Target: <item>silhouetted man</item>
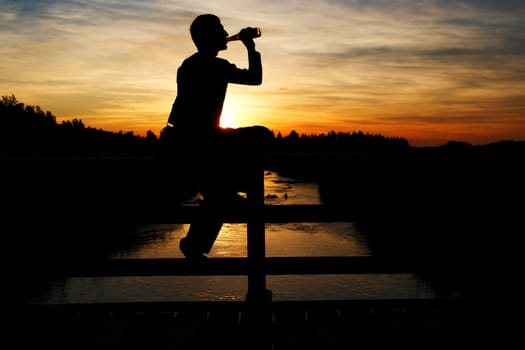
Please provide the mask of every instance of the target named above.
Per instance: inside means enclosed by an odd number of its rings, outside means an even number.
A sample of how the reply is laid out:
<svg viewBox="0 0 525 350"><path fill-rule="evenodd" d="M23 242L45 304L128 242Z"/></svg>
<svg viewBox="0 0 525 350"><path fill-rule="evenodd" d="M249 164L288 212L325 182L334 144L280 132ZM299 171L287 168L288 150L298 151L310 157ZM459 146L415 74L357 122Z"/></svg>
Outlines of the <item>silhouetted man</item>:
<svg viewBox="0 0 525 350"><path fill-rule="evenodd" d="M247 49L249 65L248 69L241 69L224 59L217 57L219 51L227 49L227 34L217 15L205 14L196 17L190 27L191 37L198 51L186 59L177 70L177 94L168 123L172 126L175 135L177 152L187 165L202 197L198 216L190 225L188 233L180 242L180 249L187 258L203 258L211 249L223 224L221 216L223 210L238 203L241 199L237 192L244 192L251 160L260 156L273 137L273 132L262 126L255 126L233 129L220 128L219 123L228 84L260 85L262 81L262 67L260 54L256 51L254 41L247 34L247 29L241 30L241 40Z"/></svg>

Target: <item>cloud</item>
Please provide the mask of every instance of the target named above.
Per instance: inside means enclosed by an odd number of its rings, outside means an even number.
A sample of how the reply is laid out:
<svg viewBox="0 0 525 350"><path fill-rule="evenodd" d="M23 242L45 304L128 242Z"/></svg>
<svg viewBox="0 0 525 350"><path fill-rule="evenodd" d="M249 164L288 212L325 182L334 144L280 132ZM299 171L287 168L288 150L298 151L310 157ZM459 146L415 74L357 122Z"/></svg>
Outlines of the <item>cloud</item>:
<svg viewBox="0 0 525 350"><path fill-rule="evenodd" d="M187 31L192 19L198 14L206 12L219 14L227 31L234 32L245 26L262 26L263 36L255 42L263 57L264 83L256 89L229 89L229 96L251 96L245 101L261 101L260 115L252 117L280 127L290 118L289 124L334 128L365 123L369 125L418 124L447 123L458 125L453 120L474 123L477 115L481 124L490 113L502 112L510 123L512 115L523 115L525 83L525 2L521 1L343 0L315 0L219 1L176 0L172 1L87 0L53 1L3 0L0 18L0 75L2 84L20 99L32 98L25 103L42 105L57 115L65 117L83 113L94 123L109 125L112 121L122 123L128 115L128 127L150 125L153 130L163 124L166 112L176 91L175 74L179 63L195 50ZM246 54L241 44L232 44L222 56L241 66L246 65ZM315 121L305 119L305 113L316 115ZM454 120L436 116L457 116ZM48 101L53 101L53 106L45 106Z"/></svg>

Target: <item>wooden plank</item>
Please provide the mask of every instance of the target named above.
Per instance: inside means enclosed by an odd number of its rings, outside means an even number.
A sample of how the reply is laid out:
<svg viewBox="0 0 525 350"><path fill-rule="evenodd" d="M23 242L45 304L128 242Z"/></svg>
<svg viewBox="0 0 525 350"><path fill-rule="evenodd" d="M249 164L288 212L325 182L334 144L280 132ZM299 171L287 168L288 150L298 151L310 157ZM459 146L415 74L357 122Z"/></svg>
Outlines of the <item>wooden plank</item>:
<svg viewBox="0 0 525 350"><path fill-rule="evenodd" d="M258 349L262 343L265 349L283 349L380 348L422 348L431 341L436 348L447 348L451 343L469 347L490 344L514 344L509 341L508 315L501 315L497 312L487 313L482 303L471 303L460 300L443 299L367 300L303 301L274 301L264 306L272 317L268 321L250 324L250 308L247 302L145 302L78 304L25 304L9 305L5 310L4 341L23 345L36 346L48 345L54 348L69 348L81 340L83 347L100 348L116 345L121 347L170 348L198 349L213 347L233 349Z"/></svg>
<svg viewBox="0 0 525 350"><path fill-rule="evenodd" d="M78 303L27 303L12 305L6 305L6 307L13 306L13 312L87 312L91 313L102 312L159 312L182 311L221 311L236 310L241 311L245 309L246 305L245 301L200 300L196 301L150 301L116 302ZM273 300L270 307L274 310L302 310L354 308L379 309L406 309L410 308L417 309L423 308L427 309L453 307L466 307L471 305L476 305L474 300L458 298L404 298L394 299L368 298L361 299L318 300Z"/></svg>

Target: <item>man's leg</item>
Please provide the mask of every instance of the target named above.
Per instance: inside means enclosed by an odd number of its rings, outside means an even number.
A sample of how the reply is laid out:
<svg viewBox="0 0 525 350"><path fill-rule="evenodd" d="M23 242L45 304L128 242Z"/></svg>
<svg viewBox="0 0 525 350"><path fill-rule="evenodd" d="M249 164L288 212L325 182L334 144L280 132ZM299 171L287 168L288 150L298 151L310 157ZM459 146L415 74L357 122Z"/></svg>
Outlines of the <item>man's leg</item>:
<svg viewBox="0 0 525 350"><path fill-rule="evenodd" d="M253 180L253 171L261 166L264 167L263 160L264 153L270 151L273 145L274 137L273 132L263 126L250 126L234 129L226 129L223 133L223 144L227 154L224 165L230 171L230 175L229 179L239 191L245 192Z"/></svg>
<svg viewBox="0 0 525 350"><path fill-rule="evenodd" d="M221 229L223 224L221 212L222 208L214 204L212 200L204 198L200 204L197 216L191 223L186 238L188 246L191 251L190 254L200 255L209 253Z"/></svg>
<svg viewBox="0 0 525 350"><path fill-rule="evenodd" d="M221 149L214 160L210 159L209 167L200 173L201 193L204 198L199 208L199 213L192 223L186 237L181 240L181 249L187 257L201 258L210 251L222 227L224 210L240 204L237 192L241 191L245 192L250 183L254 164L260 163L258 160L271 144L274 135L267 127L258 126L225 130L221 140Z"/></svg>
<svg viewBox="0 0 525 350"><path fill-rule="evenodd" d="M206 254L210 252L212 247L218 236L223 224L223 215L224 211L229 205L236 194L231 185L222 175L212 175L211 169L207 174L206 178L201 181L201 194L204 197L199 206L198 213L191 223L186 237L182 239L180 247L185 256L191 258L202 258Z"/></svg>

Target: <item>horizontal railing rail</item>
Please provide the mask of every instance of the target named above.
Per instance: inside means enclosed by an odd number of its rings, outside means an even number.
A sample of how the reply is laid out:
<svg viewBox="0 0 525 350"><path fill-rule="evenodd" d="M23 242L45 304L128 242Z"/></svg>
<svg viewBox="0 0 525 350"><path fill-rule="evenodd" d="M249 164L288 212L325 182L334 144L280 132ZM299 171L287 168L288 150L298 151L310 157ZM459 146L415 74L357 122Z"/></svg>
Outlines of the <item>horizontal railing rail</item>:
<svg viewBox="0 0 525 350"><path fill-rule="evenodd" d="M43 274L47 272L57 277L108 277L131 276L171 276L212 275L247 275L249 271L249 259L242 257L226 257L222 258L210 258L200 261L194 261L181 258L149 258L127 259L56 259L43 263L36 267L30 267L34 271L38 270ZM266 257L261 270L266 275L291 275L296 274L305 275L328 274L413 274L419 270L428 272L428 267L415 266L413 262L404 260L380 258L371 256L318 256L316 257Z"/></svg>
<svg viewBox="0 0 525 350"><path fill-rule="evenodd" d="M186 301L140 301L122 302L72 303L50 304L45 303L25 304L15 304L18 311L23 310L30 312L47 312L51 313L62 312L75 312L98 313L110 312L114 313L135 311L136 312L145 312L194 311L203 311L207 312L214 311L229 311L233 309L246 310L246 302L239 300L204 300ZM321 300L278 300L272 301L272 309L277 310L282 309L288 311L292 310L319 309L334 310L338 308L358 308L364 310L383 309L396 309L400 310L425 308L454 309L476 307L475 303L470 304L458 298L390 298L386 299L376 298L368 299L343 299Z"/></svg>

